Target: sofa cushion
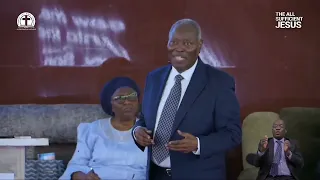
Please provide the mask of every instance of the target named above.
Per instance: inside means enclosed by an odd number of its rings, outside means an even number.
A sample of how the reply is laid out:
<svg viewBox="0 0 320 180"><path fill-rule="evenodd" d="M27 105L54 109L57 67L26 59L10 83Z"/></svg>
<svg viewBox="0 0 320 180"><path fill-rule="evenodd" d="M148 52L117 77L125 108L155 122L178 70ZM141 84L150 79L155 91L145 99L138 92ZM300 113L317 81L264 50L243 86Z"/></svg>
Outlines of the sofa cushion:
<svg viewBox="0 0 320 180"><path fill-rule="evenodd" d="M248 168L242 171L238 177L237 179L240 180L256 180L259 170L259 168L255 167L251 167L253 168Z"/></svg>

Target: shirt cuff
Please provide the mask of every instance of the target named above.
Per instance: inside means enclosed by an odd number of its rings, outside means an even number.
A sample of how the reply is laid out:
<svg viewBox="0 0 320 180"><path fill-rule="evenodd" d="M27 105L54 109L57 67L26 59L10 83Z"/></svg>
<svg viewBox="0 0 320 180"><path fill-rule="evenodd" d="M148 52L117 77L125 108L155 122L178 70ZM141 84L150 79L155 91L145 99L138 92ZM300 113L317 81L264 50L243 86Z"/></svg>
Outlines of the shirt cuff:
<svg viewBox="0 0 320 180"><path fill-rule="evenodd" d="M260 156L264 155L265 152L261 152L259 151L257 152L258 156Z"/></svg>
<svg viewBox="0 0 320 180"><path fill-rule="evenodd" d="M139 127L141 126L138 126L133 129L133 134L134 140L137 140L135 136L135 130Z"/></svg>
<svg viewBox="0 0 320 180"><path fill-rule="evenodd" d="M193 151L193 153L196 155L200 155L200 141L198 137L197 138L196 136L197 140L198 144L197 142L198 148L197 146L197 151Z"/></svg>

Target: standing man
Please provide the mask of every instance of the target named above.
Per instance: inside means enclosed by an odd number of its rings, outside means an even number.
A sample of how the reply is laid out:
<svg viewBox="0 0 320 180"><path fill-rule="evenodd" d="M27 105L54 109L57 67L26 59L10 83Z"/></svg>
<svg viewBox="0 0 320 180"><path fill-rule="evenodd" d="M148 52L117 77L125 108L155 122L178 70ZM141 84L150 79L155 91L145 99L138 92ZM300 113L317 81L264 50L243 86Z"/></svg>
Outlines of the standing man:
<svg viewBox="0 0 320 180"><path fill-rule="evenodd" d="M197 22L190 19L183 19L176 22L171 28L169 33L168 50L168 54L171 65L163 67L151 72L147 77L142 108L142 118L137 122L133 132L134 138L138 147L143 151L148 145L149 156L148 160L149 176L149 180L192 179L201 179L222 180L226 179L225 161L227 151L240 144L242 138L242 134L240 124L240 108L235 93L235 83L233 78L228 74L203 63L198 55L199 55L203 42L201 38L201 29Z"/></svg>

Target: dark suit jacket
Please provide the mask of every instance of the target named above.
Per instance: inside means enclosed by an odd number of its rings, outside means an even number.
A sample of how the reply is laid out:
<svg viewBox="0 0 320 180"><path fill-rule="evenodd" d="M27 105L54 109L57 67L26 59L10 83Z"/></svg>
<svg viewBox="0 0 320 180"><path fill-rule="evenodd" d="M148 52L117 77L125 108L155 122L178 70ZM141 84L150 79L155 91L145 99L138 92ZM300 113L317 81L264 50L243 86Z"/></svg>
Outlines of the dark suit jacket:
<svg viewBox="0 0 320 180"><path fill-rule="evenodd" d="M235 93L235 86L234 79L226 73L205 64L199 59L199 60L179 108L174 122L170 140L179 140L183 138L176 132L179 130L192 134L200 139L200 155L196 155L191 152L186 154L180 152L170 151L171 166L173 179L201 179L222 180L226 179L225 164L225 156L227 151L241 143L242 135L240 117L240 108ZM142 106L142 116L135 126L143 126L150 130L154 130L158 106L169 74L172 67L169 65L151 72L147 77ZM150 166L151 151L151 147L149 148L148 170ZM145 149L136 143L141 150Z"/></svg>
<svg viewBox="0 0 320 180"><path fill-rule="evenodd" d="M266 178L270 172L274 156L274 142L273 138L269 138L268 141L268 148L262 156L257 155L254 164L256 167L260 167L260 169L258 175L257 180L262 180L266 179ZM293 177L294 176L296 180L297 179L298 179L297 175L302 168L304 163L303 158L300 152L299 151L296 141L285 138L285 140L289 140L291 145L290 149L292 153L292 156L290 160L286 157L286 162L289 169Z"/></svg>

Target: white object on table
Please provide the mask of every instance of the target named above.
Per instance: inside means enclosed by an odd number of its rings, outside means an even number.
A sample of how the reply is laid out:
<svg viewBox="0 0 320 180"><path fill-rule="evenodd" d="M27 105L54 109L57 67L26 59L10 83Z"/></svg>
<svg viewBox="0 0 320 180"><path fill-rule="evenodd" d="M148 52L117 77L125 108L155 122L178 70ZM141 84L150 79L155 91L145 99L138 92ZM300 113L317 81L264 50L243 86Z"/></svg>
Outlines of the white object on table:
<svg viewBox="0 0 320 180"><path fill-rule="evenodd" d="M1 139L0 140L0 173L14 174L14 179L18 180L25 179L25 147L30 146L48 146L50 141L46 138L3 138Z"/></svg>
<svg viewBox="0 0 320 180"><path fill-rule="evenodd" d="M0 173L0 180L14 180L14 173Z"/></svg>

